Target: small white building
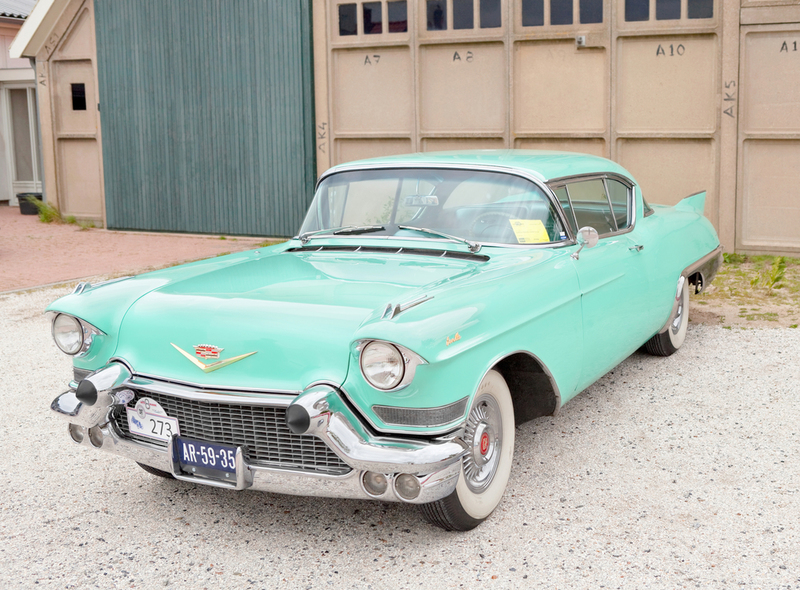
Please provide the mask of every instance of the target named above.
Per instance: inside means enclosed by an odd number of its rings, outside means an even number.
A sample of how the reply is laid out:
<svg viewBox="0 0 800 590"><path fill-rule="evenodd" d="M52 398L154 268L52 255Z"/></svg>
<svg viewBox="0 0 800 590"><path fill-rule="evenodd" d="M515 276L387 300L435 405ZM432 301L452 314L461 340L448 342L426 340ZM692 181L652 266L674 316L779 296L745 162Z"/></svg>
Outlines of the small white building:
<svg viewBox="0 0 800 590"><path fill-rule="evenodd" d="M9 205L17 205L17 193L42 192L42 169L34 70L28 58L9 58L9 47L37 0L0 0L0 201L9 201Z"/></svg>

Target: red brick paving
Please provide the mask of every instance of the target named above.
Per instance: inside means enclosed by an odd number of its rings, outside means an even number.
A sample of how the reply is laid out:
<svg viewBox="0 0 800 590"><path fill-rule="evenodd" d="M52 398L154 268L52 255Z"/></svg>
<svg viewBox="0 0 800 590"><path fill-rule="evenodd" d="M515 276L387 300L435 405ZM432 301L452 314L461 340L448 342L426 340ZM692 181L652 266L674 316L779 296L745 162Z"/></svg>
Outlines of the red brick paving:
<svg viewBox="0 0 800 590"><path fill-rule="evenodd" d="M265 240L256 238L228 238L223 240L216 236L211 237L111 231L99 229L83 230L75 225L41 223L36 215L21 215L18 208L0 202L0 292L24 289L47 284L66 282L98 275L133 274L178 263L254 248Z"/></svg>

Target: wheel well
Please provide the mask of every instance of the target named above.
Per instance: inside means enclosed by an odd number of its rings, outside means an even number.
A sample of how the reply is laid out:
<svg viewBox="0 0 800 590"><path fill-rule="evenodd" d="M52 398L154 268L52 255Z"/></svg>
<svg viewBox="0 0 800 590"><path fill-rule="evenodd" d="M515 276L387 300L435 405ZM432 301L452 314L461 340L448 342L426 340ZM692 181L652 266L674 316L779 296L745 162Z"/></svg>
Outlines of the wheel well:
<svg viewBox="0 0 800 590"><path fill-rule="evenodd" d="M705 286L705 279L702 273L698 271L690 275L688 278L689 283L694 286L695 291L695 295L703 291Z"/></svg>
<svg viewBox="0 0 800 590"><path fill-rule="evenodd" d="M518 425L538 417L553 414L557 411L560 404L559 397L550 375L536 358L527 353L521 352L509 356L498 362L493 368L501 373L509 388L513 402L516 424Z"/></svg>

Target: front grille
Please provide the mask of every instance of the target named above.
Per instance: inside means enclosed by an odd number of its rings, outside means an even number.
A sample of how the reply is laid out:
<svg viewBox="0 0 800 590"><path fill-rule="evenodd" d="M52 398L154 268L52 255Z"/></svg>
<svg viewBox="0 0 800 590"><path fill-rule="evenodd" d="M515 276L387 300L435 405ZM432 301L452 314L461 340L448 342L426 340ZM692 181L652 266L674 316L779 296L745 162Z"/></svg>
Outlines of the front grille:
<svg viewBox="0 0 800 590"><path fill-rule="evenodd" d="M251 465L288 469L332 475L344 475L352 470L322 440L312 435L298 435L291 433L285 423L285 411L283 407L202 402L151 392L135 391L135 398L127 405L133 409L140 398L147 397L158 402L167 415L178 420L181 436L209 442L243 447L244 456ZM129 433L127 413L122 406L116 406L112 413L112 421L124 438L163 446L167 443Z"/></svg>

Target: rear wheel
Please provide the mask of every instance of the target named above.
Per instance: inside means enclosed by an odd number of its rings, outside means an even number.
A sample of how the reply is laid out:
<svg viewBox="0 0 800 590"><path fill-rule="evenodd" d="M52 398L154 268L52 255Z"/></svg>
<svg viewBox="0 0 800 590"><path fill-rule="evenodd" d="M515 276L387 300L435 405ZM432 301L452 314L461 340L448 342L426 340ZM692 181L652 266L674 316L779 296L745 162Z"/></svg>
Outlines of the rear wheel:
<svg viewBox="0 0 800 590"><path fill-rule="evenodd" d="M170 479L174 479L174 476L170 473L154 468L148 465L136 462L142 469L151 474L164 478Z"/></svg>
<svg viewBox="0 0 800 590"><path fill-rule="evenodd" d="M670 356L680 348L685 340L688 327L689 309L689 284L688 280L684 280L683 285L678 304L670 320L669 325L666 331L655 335L645 344L645 348L648 353L658 356Z"/></svg>
<svg viewBox="0 0 800 590"><path fill-rule="evenodd" d="M424 517L432 524L451 531L464 531L473 529L486 519L500 503L508 481L512 465L515 431L513 406L508 386L498 371L490 370L480 384L467 420L464 440L468 446L467 454L463 457L461 473L455 490L447 497L421 506Z"/></svg>

